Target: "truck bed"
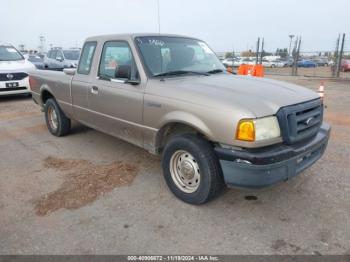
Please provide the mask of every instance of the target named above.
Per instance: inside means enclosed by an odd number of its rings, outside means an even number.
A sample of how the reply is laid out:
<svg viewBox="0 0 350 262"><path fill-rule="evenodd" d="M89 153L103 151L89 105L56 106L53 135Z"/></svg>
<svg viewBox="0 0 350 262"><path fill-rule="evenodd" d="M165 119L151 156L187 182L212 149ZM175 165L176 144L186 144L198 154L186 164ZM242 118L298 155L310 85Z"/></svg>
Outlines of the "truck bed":
<svg viewBox="0 0 350 262"><path fill-rule="evenodd" d="M44 89L48 92L53 96L54 96L59 105L66 110L68 110L68 115L71 111L71 106L72 102L71 93L71 84L73 76L68 75L61 71L47 70L34 70L30 72L29 71L31 90L33 98L39 105L43 106L42 101L43 97L41 97L42 92Z"/></svg>

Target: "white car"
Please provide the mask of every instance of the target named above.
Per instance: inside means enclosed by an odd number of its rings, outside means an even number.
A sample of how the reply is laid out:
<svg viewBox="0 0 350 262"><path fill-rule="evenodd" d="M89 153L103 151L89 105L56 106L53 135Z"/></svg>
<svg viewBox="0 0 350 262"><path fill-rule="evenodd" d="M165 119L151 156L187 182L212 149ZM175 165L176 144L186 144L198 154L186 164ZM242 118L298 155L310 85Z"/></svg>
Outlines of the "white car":
<svg viewBox="0 0 350 262"><path fill-rule="evenodd" d="M278 68L285 67L287 66L287 62L286 61L276 60L271 60L263 59L262 61L262 65L265 67L269 67L273 68L278 67Z"/></svg>
<svg viewBox="0 0 350 262"><path fill-rule="evenodd" d="M25 94L29 94L30 92L28 71L35 69L35 66L30 62L26 60L18 50L9 44L0 43L0 96L6 95Z"/></svg>
<svg viewBox="0 0 350 262"><path fill-rule="evenodd" d="M239 66L237 65L240 60L240 59L236 57L234 58L227 58L222 61L222 62L226 67Z"/></svg>
<svg viewBox="0 0 350 262"><path fill-rule="evenodd" d="M233 66L233 59L231 58L227 58L225 59L221 62L225 65L224 66L228 67L229 66Z"/></svg>

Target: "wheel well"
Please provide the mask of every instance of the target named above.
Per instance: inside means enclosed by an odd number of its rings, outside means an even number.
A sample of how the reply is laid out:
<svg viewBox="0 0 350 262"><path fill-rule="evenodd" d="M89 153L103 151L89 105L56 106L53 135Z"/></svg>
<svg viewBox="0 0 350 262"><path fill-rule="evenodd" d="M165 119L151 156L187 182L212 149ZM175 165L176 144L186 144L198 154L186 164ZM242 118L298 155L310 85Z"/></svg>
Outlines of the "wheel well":
<svg viewBox="0 0 350 262"><path fill-rule="evenodd" d="M49 91L45 90L44 90L41 95L41 98L44 105L49 98L53 98L54 97Z"/></svg>
<svg viewBox="0 0 350 262"><path fill-rule="evenodd" d="M164 126L158 131L156 139L156 153L161 154L167 142L173 137L177 135L188 134L195 134L199 136L204 137L204 135L196 129L189 125L183 123L179 123L175 122L177 123L170 123Z"/></svg>

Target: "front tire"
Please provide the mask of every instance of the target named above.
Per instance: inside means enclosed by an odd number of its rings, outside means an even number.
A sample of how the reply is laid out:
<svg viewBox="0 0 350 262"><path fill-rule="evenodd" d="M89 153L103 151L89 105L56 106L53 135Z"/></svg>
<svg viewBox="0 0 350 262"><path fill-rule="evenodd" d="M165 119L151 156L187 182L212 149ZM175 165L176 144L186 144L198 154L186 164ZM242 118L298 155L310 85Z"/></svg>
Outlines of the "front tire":
<svg viewBox="0 0 350 262"><path fill-rule="evenodd" d="M69 118L67 118L57 103L53 98L50 98L46 101L44 110L45 112L45 118L47 127L51 134L58 137L63 136L69 133L71 125L71 122Z"/></svg>
<svg viewBox="0 0 350 262"><path fill-rule="evenodd" d="M164 177L169 188L173 193L176 196L183 201L188 203L197 205L205 203L209 201L218 195L222 191L224 184L221 167L219 161L214 152L211 145L205 140L195 135L187 134L186 135L176 136L169 141L163 152L162 164Z"/></svg>

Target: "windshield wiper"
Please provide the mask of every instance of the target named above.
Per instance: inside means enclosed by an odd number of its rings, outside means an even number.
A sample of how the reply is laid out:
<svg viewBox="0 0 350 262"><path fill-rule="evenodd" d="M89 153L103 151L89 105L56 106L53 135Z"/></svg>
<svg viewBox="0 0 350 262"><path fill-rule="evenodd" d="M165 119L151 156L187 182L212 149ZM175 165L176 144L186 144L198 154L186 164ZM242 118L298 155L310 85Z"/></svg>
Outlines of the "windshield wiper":
<svg viewBox="0 0 350 262"><path fill-rule="evenodd" d="M210 74L214 74L223 72L223 70L221 69L213 69L215 70L211 70L206 73Z"/></svg>
<svg viewBox="0 0 350 262"><path fill-rule="evenodd" d="M187 74L191 74L202 75L209 76L209 74L204 72L192 71L181 70L178 70L174 71L170 71L153 75L154 77L169 76L183 75Z"/></svg>

